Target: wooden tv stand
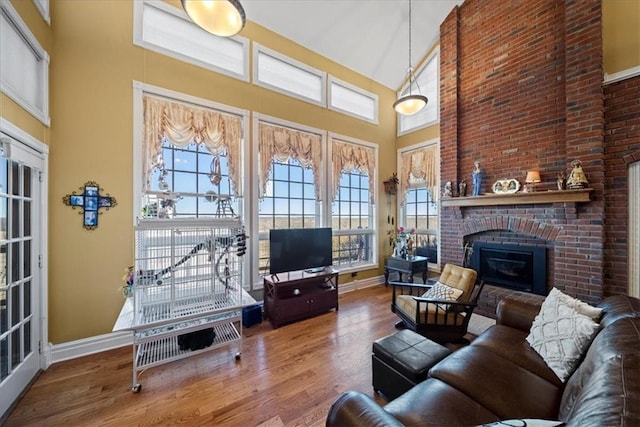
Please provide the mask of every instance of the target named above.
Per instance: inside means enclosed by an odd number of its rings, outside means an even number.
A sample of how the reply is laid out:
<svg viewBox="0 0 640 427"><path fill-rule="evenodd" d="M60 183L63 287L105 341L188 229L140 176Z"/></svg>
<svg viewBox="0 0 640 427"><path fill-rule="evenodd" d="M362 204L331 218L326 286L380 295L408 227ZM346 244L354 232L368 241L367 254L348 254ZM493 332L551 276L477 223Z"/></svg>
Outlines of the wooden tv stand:
<svg viewBox="0 0 640 427"><path fill-rule="evenodd" d="M318 273L310 273L299 271L266 276L263 283L264 289L264 317L269 319L274 328L306 318L321 314L333 309L338 310L338 273L330 267Z"/></svg>

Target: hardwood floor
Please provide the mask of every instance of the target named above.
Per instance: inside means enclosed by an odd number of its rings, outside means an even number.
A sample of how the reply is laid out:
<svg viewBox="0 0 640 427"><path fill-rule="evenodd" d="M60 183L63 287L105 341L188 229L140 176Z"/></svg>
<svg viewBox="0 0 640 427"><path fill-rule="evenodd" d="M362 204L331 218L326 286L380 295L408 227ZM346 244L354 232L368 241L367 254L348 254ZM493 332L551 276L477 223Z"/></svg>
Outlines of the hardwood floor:
<svg viewBox="0 0 640 427"><path fill-rule="evenodd" d="M149 369L139 379L143 390L137 394L131 393L132 350L130 346L55 364L42 373L5 422L5 426L118 426L183 424L190 426L323 426L330 404L345 390L359 390L373 397L383 405L385 401L373 393L371 382L371 342L395 331L394 324L397 318L390 310L391 290L381 285L340 295L340 312L329 312L321 316L273 329L268 321L251 328L245 328L240 363L234 360L235 348L225 348Z"/></svg>

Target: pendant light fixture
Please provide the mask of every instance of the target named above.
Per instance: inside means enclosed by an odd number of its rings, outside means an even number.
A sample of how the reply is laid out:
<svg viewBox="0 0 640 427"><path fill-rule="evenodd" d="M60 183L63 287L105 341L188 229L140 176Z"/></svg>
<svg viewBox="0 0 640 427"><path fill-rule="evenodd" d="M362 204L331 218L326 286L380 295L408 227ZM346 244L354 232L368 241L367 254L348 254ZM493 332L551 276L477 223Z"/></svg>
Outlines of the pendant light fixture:
<svg viewBox="0 0 640 427"><path fill-rule="evenodd" d="M225 37L233 36L241 31L244 27L246 23L246 17L244 9L238 0L180 0L185 11L193 22L205 30L215 35Z"/></svg>
<svg viewBox="0 0 640 427"><path fill-rule="evenodd" d="M411 15L412 9L411 4L411 0L409 0L409 66L408 70L409 84L409 93L397 99L393 106L394 110L398 113L404 115L411 115L415 114L425 107L428 101L427 97L421 94L419 86L415 78L414 71L411 64L411 23L412 19ZM416 85L418 92L417 94L412 94L412 88L414 81Z"/></svg>

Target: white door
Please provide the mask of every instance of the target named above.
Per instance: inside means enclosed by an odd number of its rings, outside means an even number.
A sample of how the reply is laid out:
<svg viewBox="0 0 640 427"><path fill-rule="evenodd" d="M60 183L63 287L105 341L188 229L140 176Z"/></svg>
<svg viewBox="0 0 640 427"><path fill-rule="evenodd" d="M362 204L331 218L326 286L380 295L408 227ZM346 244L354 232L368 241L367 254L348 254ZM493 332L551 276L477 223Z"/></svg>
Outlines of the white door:
<svg viewBox="0 0 640 427"><path fill-rule="evenodd" d="M43 160L42 155L10 138L0 132L0 354L0 418L20 395L36 375L41 368L42 359L40 355L41 323L43 314L41 308L43 291L42 287L41 258L41 210Z"/></svg>

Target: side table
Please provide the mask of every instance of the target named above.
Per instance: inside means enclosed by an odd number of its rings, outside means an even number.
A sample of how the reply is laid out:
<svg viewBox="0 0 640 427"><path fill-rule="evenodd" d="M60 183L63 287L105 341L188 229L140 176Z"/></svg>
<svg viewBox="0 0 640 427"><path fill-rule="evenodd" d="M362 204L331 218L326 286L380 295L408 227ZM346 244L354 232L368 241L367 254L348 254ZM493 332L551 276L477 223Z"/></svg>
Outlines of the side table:
<svg viewBox="0 0 640 427"><path fill-rule="evenodd" d="M413 283L413 276L418 273L422 273L423 283L426 283L428 268L428 258L421 256L414 256L406 258L391 256L386 259L384 272L385 280L385 286L388 285L388 280L390 271L396 271L400 273L400 279L402 282L402 274L408 274L408 281Z"/></svg>

